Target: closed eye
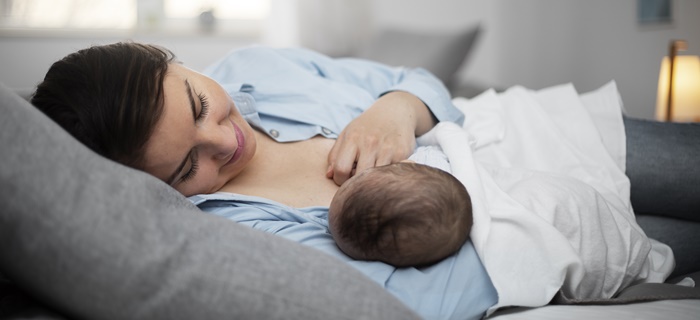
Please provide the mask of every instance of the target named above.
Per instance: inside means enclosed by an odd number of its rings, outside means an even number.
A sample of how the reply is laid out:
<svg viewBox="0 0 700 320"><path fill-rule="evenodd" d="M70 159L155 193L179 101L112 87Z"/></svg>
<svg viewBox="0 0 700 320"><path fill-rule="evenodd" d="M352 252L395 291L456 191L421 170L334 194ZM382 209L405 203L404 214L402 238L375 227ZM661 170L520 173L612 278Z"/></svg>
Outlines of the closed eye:
<svg viewBox="0 0 700 320"><path fill-rule="evenodd" d="M198 164L198 153L195 151L191 153L190 158L191 165L189 170L181 177L180 182L184 183L196 176L199 167Z"/></svg>
<svg viewBox="0 0 700 320"><path fill-rule="evenodd" d="M196 125L202 122L207 116L209 112L209 104L206 96L202 93L197 93L192 87L187 79L185 79L186 92L187 92L189 98L191 109L195 124ZM198 153L195 147L186 155L179 169L174 173L170 181L174 180L178 173L185 165L189 158L190 166L188 171L183 174L178 181L178 183L184 183L196 176L198 168ZM200 107L198 113L194 95L196 95L199 100Z"/></svg>
<svg viewBox="0 0 700 320"><path fill-rule="evenodd" d="M181 177L180 182L184 183L190 180L196 176L198 168L198 152L194 149L191 153L190 158L191 165L189 170ZM201 121L207 117L209 110L209 104L206 95L202 93L197 93L195 90L195 93L199 100L201 108L199 114L196 115L195 122L197 123L201 123Z"/></svg>
<svg viewBox="0 0 700 320"><path fill-rule="evenodd" d="M207 97L202 93L196 93L197 97L199 98L201 107L200 112L197 116L196 118L196 122L199 122L207 116L209 111L209 105Z"/></svg>

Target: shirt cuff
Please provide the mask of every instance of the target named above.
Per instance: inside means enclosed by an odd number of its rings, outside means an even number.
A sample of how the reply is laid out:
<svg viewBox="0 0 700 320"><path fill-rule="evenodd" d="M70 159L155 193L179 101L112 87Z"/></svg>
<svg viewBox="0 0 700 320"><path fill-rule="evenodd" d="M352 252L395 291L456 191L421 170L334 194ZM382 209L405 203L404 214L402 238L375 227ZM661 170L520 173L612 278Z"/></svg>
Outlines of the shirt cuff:
<svg viewBox="0 0 700 320"><path fill-rule="evenodd" d="M394 91L403 91L411 93L420 99L429 109L439 122L446 121L453 122L461 126L464 120L464 114L453 105L449 93L443 84L434 76L427 71L421 68L407 70L404 79L399 83L393 86L383 94Z"/></svg>

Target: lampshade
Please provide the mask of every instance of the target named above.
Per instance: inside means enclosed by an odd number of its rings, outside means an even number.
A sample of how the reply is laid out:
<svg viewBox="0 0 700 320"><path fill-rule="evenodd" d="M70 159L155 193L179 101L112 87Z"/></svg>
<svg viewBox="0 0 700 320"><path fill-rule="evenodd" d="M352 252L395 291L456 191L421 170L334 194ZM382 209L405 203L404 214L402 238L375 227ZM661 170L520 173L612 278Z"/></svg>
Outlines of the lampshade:
<svg viewBox="0 0 700 320"><path fill-rule="evenodd" d="M664 57L661 64L658 86L656 117L659 120L682 122L700 122L700 58L697 56L685 55L677 55L674 61L673 79L672 114L671 119L667 119L667 108L669 89L669 81L670 65L668 57Z"/></svg>

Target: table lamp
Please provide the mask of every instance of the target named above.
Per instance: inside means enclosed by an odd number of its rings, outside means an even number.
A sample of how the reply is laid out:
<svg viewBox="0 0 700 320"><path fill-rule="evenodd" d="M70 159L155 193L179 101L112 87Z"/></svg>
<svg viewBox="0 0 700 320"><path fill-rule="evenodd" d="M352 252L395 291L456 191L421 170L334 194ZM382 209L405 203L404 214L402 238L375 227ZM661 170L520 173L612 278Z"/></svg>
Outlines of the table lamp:
<svg viewBox="0 0 700 320"><path fill-rule="evenodd" d="M680 40L675 40L670 43L669 56L663 58L661 65L658 86L656 118L662 121L691 122L700 122L700 59L698 56L684 55L677 55L678 51L683 51L687 49L687 42Z"/></svg>

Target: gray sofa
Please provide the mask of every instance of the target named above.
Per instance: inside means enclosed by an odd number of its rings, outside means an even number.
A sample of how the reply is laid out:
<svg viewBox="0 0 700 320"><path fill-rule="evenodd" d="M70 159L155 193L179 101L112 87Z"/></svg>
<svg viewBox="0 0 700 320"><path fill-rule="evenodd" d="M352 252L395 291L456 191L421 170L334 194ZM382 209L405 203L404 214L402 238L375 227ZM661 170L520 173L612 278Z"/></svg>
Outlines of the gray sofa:
<svg viewBox="0 0 700 320"><path fill-rule="evenodd" d="M353 269L315 250L202 213L174 190L150 176L99 157L81 145L17 94L1 86L0 91L0 143L3 156L0 179L0 319L42 318L47 319L214 319L227 318L276 319L376 319L408 319L417 317L393 297ZM660 123L645 120L625 119L628 141L627 172L632 183L632 201L640 223L649 236L669 244L676 254L677 264L673 277L700 271L700 174L697 165L700 154L700 125Z"/></svg>

